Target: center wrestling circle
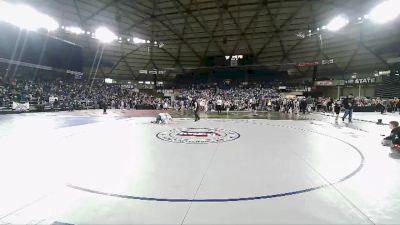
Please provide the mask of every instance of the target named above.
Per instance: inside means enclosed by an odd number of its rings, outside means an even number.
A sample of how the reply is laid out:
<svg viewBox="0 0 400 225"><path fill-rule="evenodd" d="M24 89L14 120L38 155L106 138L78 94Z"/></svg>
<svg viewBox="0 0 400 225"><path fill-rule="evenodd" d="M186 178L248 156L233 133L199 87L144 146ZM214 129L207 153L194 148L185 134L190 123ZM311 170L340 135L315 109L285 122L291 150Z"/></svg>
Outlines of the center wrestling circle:
<svg viewBox="0 0 400 225"><path fill-rule="evenodd" d="M239 138L240 134L234 131L224 129L214 128L179 128L163 132L157 133L156 137L161 140L175 143L194 144L224 143L223 142L233 141Z"/></svg>
<svg viewBox="0 0 400 225"><path fill-rule="evenodd" d="M250 201L267 199L283 197L295 195L309 192L332 186L347 180L356 175L363 168L365 157L359 149L350 143L344 140L318 132L305 129L282 125L259 123L254 124L276 127L287 128L296 130L300 132L320 135L337 141L349 146L351 150L355 151L358 155L360 159L358 166L348 174L331 182L327 181L323 184L311 187L293 191L259 196L224 198L193 198L189 199L181 198L164 198L128 195L104 192L87 188L72 184L68 184L67 186L74 189L95 194L108 196L126 199L147 201L168 202L227 202ZM187 129L180 128L158 133L156 137L162 140L177 143L192 143L199 144L224 142L224 139L218 139L222 136L229 138L225 141L235 140L241 136L236 132L223 129L211 128L191 128ZM213 142L205 142L201 141L197 143L195 138L198 138L206 140L209 136L215 138ZM174 137L179 137L179 139L170 139L170 133ZM187 140L186 137L190 137L194 140Z"/></svg>

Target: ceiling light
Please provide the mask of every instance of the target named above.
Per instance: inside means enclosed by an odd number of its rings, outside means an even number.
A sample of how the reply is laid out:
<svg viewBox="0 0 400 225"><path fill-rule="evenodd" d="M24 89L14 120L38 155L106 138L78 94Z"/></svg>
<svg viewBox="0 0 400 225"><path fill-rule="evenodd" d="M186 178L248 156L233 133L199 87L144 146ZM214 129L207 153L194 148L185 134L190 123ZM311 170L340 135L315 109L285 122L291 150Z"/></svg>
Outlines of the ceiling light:
<svg viewBox="0 0 400 225"><path fill-rule="evenodd" d="M108 28L104 27L99 27L95 32L95 38L99 40L100 42L105 43L111 43L113 41L118 39L118 37L111 31Z"/></svg>
<svg viewBox="0 0 400 225"><path fill-rule="evenodd" d="M49 31L53 31L59 28L59 23L47 15L41 13L37 11L29 6L25 5L14 5L7 3L3 1L0 1L0 21L6 22L23 29L34 31L42 28Z"/></svg>
<svg viewBox="0 0 400 225"><path fill-rule="evenodd" d="M41 19L41 23L40 28L43 28L49 31L54 31L58 29L59 27L59 25L57 21L50 17L46 15L42 15Z"/></svg>
<svg viewBox="0 0 400 225"><path fill-rule="evenodd" d="M138 38L134 37L133 40L134 43L137 44L142 44L146 43L146 40L145 40Z"/></svg>
<svg viewBox="0 0 400 225"><path fill-rule="evenodd" d="M85 31L78 27L69 27L66 29L70 32L74 34L81 35L79 34L84 34L85 32Z"/></svg>
<svg viewBox="0 0 400 225"><path fill-rule="evenodd" d="M395 19L400 15L400 1L398 0L387 0L389 1L385 1L373 8L369 14L369 18L374 22L380 24L386 23Z"/></svg>
<svg viewBox="0 0 400 225"><path fill-rule="evenodd" d="M343 16L338 16L336 17L330 21L328 25L327 24L327 29L331 31L337 31L345 27L349 23L348 19Z"/></svg>

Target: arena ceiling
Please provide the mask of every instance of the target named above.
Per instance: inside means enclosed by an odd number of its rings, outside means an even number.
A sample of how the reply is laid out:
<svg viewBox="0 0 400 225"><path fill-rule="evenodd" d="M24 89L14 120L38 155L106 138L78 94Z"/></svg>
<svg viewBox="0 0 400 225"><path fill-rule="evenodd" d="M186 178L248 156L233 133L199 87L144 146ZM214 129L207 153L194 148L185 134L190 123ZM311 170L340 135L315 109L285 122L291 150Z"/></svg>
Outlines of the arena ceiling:
<svg viewBox="0 0 400 225"><path fill-rule="evenodd" d="M303 77L312 74L312 68L299 68L292 65L303 62L334 58L334 64L319 67L319 72L325 74L342 74L362 71L385 70L389 68L387 58L399 56L399 49L392 46L399 46L399 36L398 21L384 26L367 23L353 24L338 32L316 32L317 28L327 24L335 16L345 14L352 19L362 16L381 1L379 0L207 0L30 0L24 0L23 2L57 19L62 26L77 26L92 32L99 26L106 26L120 36L126 38L135 36L143 39L156 41L163 44L162 48L117 41L106 45L103 56L105 62L100 65L99 76L119 78L138 78L140 70L167 70L169 74L180 73L201 67L205 57L250 54L255 55L257 66L264 66L276 70L288 70L292 75ZM54 34L83 46L90 66L99 45L96 40L84 35L79 36L60 32ZM306 34L305 38L299 37L300 32ZM307 36L309 30L313 31L311 37Z"/></svg>

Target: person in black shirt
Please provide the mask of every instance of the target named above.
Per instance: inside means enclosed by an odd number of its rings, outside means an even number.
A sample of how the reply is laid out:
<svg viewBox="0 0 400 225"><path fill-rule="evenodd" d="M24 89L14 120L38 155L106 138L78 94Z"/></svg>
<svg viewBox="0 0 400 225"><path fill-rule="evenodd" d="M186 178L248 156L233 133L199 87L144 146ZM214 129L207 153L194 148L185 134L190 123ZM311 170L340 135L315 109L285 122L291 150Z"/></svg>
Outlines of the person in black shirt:
<svg viewBox="0 0 400 225"><path fill-rule="evenodd" d="M327 110L328 112L332 112L333 110L332 106L333 106L334 103L332 99L330 97L329 100L327 103Z"/></svg>
<svg viewBox="0 0 400 225"><path fill-rule="evenodd" d="M338 121L339 116L341 109L341 105L339 100L337 100L334 105L333 110L336 115L336 117L335 121Z"/></svg>
<svg viewBox="0 0 400 225"><path fill-rule="evenodd" d="M304 115L306 113L307 107L307 102L305 98L303 98L300 102L299 109L300 107L300 113L301 111Z"/></svg>
<svg viewBox="0 0 400 225"><path fill-rule="evenodd" d="M384 114L386 109L383 103L383 100L379 100L379 101L376 107L377 107L378 111L382 112L380 113L383 114Z"/></svg>
<svg viewBox="0 0 400 225"><path fill-rule="evenodd" d="M103 114L107 114L107 97L106 95L103 99L103 106L102 104L103 108Z"/></svg>
<svg viewBox="0 0 400 225"><path fill-rule="evenodd" d="M397 111L398 111L400 115L400 100L398 100L396 104Z"/></svg>
<svg viewBox="0 0 400 225"><path fill-rule="evenodd" d="M400 145L400 130L399 123L396 121L391 121L389 124L389 126L391 130L391 134L383 139L382 141L382 145L391 147L394 145Z"/></svg>
<svg viewBox="0 0 400 225"><path fill-rule="evenodd" d="M349 120L350 124L352 122L352 118L354 102L352 95L350 94L348 97L343 100L343 106L345 110L345 113L343 117L342 116L342 121L344 121L345 120L347 116L349 116Z"/></svg>
<svg viewBox="0 0 400 225"><path fill-rule="evenodd" d="M199 110L200 112L200 107L199 103L197 99L194 99L194 103L195 117L195 121L196 123L199 119L200 121Z"/></svg>

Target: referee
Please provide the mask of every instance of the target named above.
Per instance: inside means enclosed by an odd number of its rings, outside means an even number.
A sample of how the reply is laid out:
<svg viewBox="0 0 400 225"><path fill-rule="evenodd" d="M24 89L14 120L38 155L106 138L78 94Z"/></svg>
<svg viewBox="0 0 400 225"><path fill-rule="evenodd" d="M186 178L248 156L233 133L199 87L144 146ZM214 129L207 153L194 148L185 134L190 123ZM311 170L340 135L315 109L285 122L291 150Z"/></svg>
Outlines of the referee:
<svg viewBox="0 0 400 225"><path fill-rule="evenodd" d="M199 119L200 120L199 112L200 110L200 106L197 99L194 99L194 103L195 117L195 121L196 123Z"/></svg>
<svg viewBox="0 0 400 225"><path fill-rule="evenodd" d="M103 105L102 103L103 109L103 114L107 114L107 96L105 95L103 99Z"/></svg>

